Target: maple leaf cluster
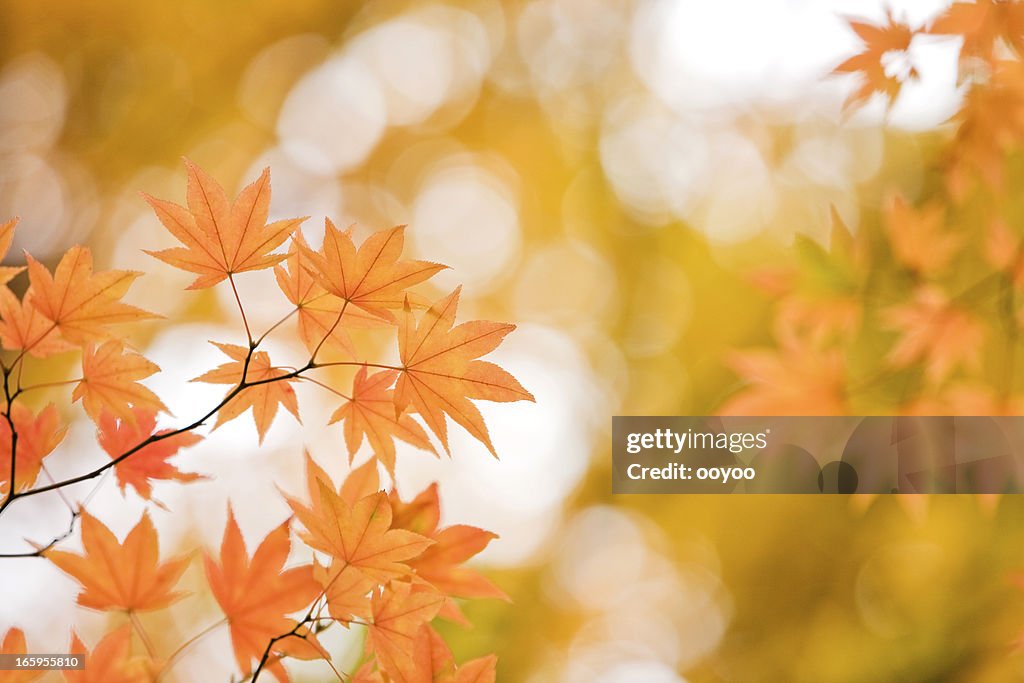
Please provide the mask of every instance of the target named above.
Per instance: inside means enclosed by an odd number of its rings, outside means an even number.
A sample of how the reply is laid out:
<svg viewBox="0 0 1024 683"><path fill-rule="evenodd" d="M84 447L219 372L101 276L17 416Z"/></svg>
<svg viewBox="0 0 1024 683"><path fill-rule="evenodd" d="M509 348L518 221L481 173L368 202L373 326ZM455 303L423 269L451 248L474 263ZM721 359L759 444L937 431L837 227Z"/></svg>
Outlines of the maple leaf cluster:
<svg viewBox="0 0 1024 683"><path fill-rule="evenodd" d="M1016 1L955 2L926 26L911 26L888 15L881 26L854 20L849 25L863 43L863 50L834 69L839 74L857 73L861 85L847 105L858 106L877 94L891 104L917 69L899 77L885 67L894 53L906 53L919 35L959 41L959 69L963 98L930 161L936 178L911 194L901 187L885 188L878 211L867 209L853 232L833 210L828 248L805 236L796 238L794 263L756 273L752 280L774 300L774 347L733 351L726 360L746 385L722 404L720 412L732 414L1016 414L1024 405L1019 392L1020 327L1024 321L1024 213L1008 188L1019 179L1024 140L1024 3Z"/></svg>
<svg viewBox="0 0 1024 683"><path fill-rule="evenodd" d="M245 344L213 341L227 360L191 381L226 385L222 400L184 427L160 427L168 408L143 381L160 370L124 337L124 325L158 317L121 301L138 272L94 269L90 250L79 245L63 255L52 272L27 254L27 266L0 268L0 333L3 397L0 429L0 513L16 501L95 479L112 468L122 493L133 492L155 506L154 482L185 484L204 480L203 474L179 470L170 460L203 440L198 430L215 417L213 429L250 411L261 443L281 407L299 420L298 382L308 381L341 400L330 421L341 424L337 447L351 466L349 476L337 486L307 452L305 497L284 495L293 513L249 551L230 505L219 552L204 556L205 581L229 631L238 672L254 681L264 672L287 681L283 659L325 660L341 676L317 635L330 626L363 631L366 651L344 680L385 683L494 681L497 659L492 655L458 664L432 622L441 618L468 625L459 602L470 598L508 598L500 589L466 564L497 536L472 526L440 526L440 495L435 484L407 503L380 479L379 464L394 482L398 440L437 457L433 439L449 452L449 418L497 455L476 401L508 402L534 399L508 371L481 358L497 348L515 326L487 321L456 322L460 288L432 302L416 289L446 266L403 257L404 226L378 231L357 245L351 229L341 230L327 219L322 247L313 249L300 232L304 218L268 222L271 192L269 169L231 200L217 181L187 161L186 206L144 195L160 222L183 246L147 253L196 276L189 289L231 286L244 329ZM42 556L80 584L79 606L127 616L90 651L72 631L69 649L86 657L86 669L65 674L68 681L147 681L163 675L197 638L187 639L175 653L157 653L137 616L191 598L177 586L195 553L164 557L148 510L122 541L84 506L62 499L72 513L69 531L30 551L0 554L0 561ZM62 480L39 480L49 459L56 457L69 426L56 403L25 399L52 396L70 387L69 403L79 403L96 428L97 443L109 459L81 475ZM260 336L254 335L233 278L241 272L270 270L292 311ZM276 366L261 344L290 321L309 357L301 367ZM356 329L393 335L397 360L391 365L361 356L349 332ZM68 381L31 383L49 356L78 352L82 376ZM26 652L24 632L10 628L2 639L3 652ZM289 567L288 560L295 544L305 544L313 561ZM0 249L5 255L12 243L16 220L0 226ZM79 525L83 551L74 553L59 546ZM7 285L25 270L29 281L20 297ZM370 456L358 467L353 462L365 442ZM337 386L337 370L352 373L345 387Z"/></svg>

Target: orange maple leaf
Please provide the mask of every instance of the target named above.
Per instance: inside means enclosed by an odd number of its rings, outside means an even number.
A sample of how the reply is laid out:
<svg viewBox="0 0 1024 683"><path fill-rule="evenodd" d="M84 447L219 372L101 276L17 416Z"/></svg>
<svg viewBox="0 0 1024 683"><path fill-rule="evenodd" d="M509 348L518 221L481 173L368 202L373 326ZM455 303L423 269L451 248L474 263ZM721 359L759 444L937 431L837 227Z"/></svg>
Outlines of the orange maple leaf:
<svg viewBox="0 0 1024 683"><path fill-rule="evenodd" d="M390 475L394 477L396 452L395 438L437 455L423 427L405 412L396 414L392 386L399 375L398 371L390 370L380 371L368 377L367 366L362 366L355 375L351 398L331 415L330 424L344 420L344 435L351 463L365 436L371 446L374 456L384 464Z"/></svg>
<svg viewBox="0 0 1024 683"><path fill-rule="evenodd" d="M314 570L314 577L323 589L331 617L340 621L349 622L355 619L368 619L370 615L370 593L378 584L377 580L369 577L354 566L341 561L336 561L327 567L316 564Z"/></svg>
<svg viewBox="0 0 1024 683"><path fill-rule="evenodd" d="M243 189L233 202L229 202L222 186L193 163L185 160L188 174L187 197L188 208L144 194L160 221L184 246L160 251L147 253L173 266L197 274L189 289L208 288L237 273L268 268L281 261L285 255L270 253L288 239L305 218L288 219L267 224L271 191L269 168L264 170L257 180Z"/></svg>
<svg viewBox="0 0 1024 683"><path fill-rule="evenodd" d="M0 645L0 654L9 655L24 655L28 653L26 640L23 630L16 628L11 628L5 634ZM0 683L29 683L43 676L43 671L11 669L13 670L0 670Z"/></svg>
<svg viewBox="0 0 1024 683"><path fill-rule="evenodd" d="M152 492L151 480L171 480L186 483L206 478L199 474L182 472L166 461L181 449L194 445L202 440L201 436L187 432L168 437L147 445L115 465L115 472L122 494L127 486L133 487L141 498L150 500ZM152 436L165 434L174 430L167 429L156 431L156 411L134 408L134 421L119 420L105 410L98 423L97 440L102 447L114 460Z"/></svg>
<svg viewBox="0 0 1024 683"><path fill-rule="evenodd" d="M250 559L233 513L229 506L228 518L220 550L220 564L206 554L205 569L211 591L228 620L235 657L243 675L249 675L253 659L260 659L271 639L289 633L297 623L286 616L307 606L322 592L319 584L313 579L312 566L306 565L283 570L291 545L287 521L268 533ZM269 669L282 680L287 680L278 662L274 662ZM281 649L292 638L277 641ZM314 642L313 634L304 634ZM321 648L318 656L324 656Z"/></svg>
<svg viewBox="0 0 1024 683"><path fill-rule="evenodd" d="M329 612L333 618L345 621L369 617L370 591L379 583L358 569L342 560L333 562L326 567L314 562L314 577L323 588ZM381 488L375 460L371 459L351 471L337 491L339 498L351 507L360 499L377 493ZM308 452L305 452L308 495L311 501L310 509L318 509L322 505L320 496L321 486L333 489L333 482L324 470L317 465Z"/></svg>
<svg viewBox="0 0 1024 683"><path fill-rule="evenodd" d="M496 679L497 656L493 655L488 655L483 657L477 658L466 662L457 668L452 683L495 683Z"/></svg>
<svg viewBox="0 0 1024 683"><path fill-rule="evenodd" d="M11 409L11 417L18 437L16 457L16 468L17 490L23 490L34 484L42 467L42 460L56 449L66 435L67 427L61 424L59 412L53 404L49 404L37 414L22 404L16 402ZM6 420L0 420L0 491L6 492L10 478L10 463L12 447L11 430Z"/></svg>
<svg viewBox="0 0 1024 683"><path fill-rule="evenodd" d="M900 407L899 411L900 415L916 415L925 416L944 415L967 416L1015 416L1024 414L1024 397L1017 395L1007 395L997 389L970 382L953 382L939 391L927 393Z"/></svg>
<svg viewBox="0 0 1024 683"><path fill-rule="evenodd" d="M935 20L929 31L933 34L962 36L961 57L976 57L992 63L995 59L997 45L1002 40L1018 54L1024 53L1024 4L1011 0L976 0L970 3L956 2L949 6L944 13Z"/></svg>
<svg viewBox="0 0 1024 683"><path fill-rule="evenodd" d="M357 355L346 330L356 328L372 328L386 326L386 322L357 308L346 307L341 299L323 289L309 271L311 267L308 255L311 251L301 233L297 232L293 238L286 261L287 269L280 265L275 266L275 274L279 287L288 299L297 309L299 335L311 353L323 342L341 349L350 357Z"/></svg>
<svg viewBox="0 0 1024 683"><path fill-rule="evenodd" d="M318 481L318 494L308 508L289 496L285 498L306 530L299 535L306 544L358 569L370 578L386 580L407 574L410 570L405 562L423 552L433 542L421 535L405 530L392 528L391 506L385 493L370 494L350 505L325 481Z"/></svg>
<svg viewBox="0 0 1024 683"><path fill-rule="evenodd" d="M184 595L171 591L188 564L188 557L177 557L161 563L159 557L157 533L146 511L122 543L102 522L82 509L81 524L84 556L63 551L47 550L44 555L63 571L81 583L84 590L78 597L78 604L98 610L114 609L140 611L159 609L170 605Z"/></svg>
<svg viewBox="0 0 1024 683"><path fill-rule="evenodd" d="M408 503L402 502L395 491L391 491L390 498L394 512L393 527L411 530L429 538L435 543L407 563L416 577L428 583L449 598L496 598L509 600L507 594L478 572L462 565L467 561L485 549L491 540L498 538L497 534L467 525L455 525L439 529L440 505L438 487L435 482ZM468 623L455 602L449 599L442 608L441 616L462 623Z"/></svg>
<svg viewBox="0 0 1024 683"><path fill-rule="evenodd" d="M91 341L99 341L109 337L107 326L157 317L141 309L120 302L130 285L141 273L133 271L111 270L94 273L91 251L87 247L75 246L68 250L61 259L52 275L47 268L30 255L26 255L32 292L30 300L37 310L55 326L68 341L81 345Z"/></svg>
<svg viewBox="0 0 1024 683"><path fill-rule="evenodd" d="M1010 228L1006 221L1000 216L990 221L984 245L984 255L988 264L997 270L1002 271L1010 277L1015 287L1020 288L1024 287L1024 260L1021 240Z"/></svg>
<svg viewBox="0 0 1024 683"><path fill-rule="evenodd" d="M440 634L428 624L420 628L415 645L415 656L423 662L416 667L420 671L428 671L432 674L426 679L432 683L495 683L497 658L494 654L465 662L460 666L456 666L452 652Z"/></svg>
<svg viewBox="0 0 1024 683"><path fill-rule="evenodd" d="M255 422L261 443L275 416L279 405L283 406L300 422L297 397L290 383L293 379L270 381L288 374L285 370L272 366L269 355L262 351L253 353L247 367L245 362L250 350L231 344L211 342L233 360L189 381L219 384L238 385L244 379L248 385L219 410L215 428L237 417L250 408Z"/></svg>
<svg viewBox="0 0 1024 683"><path fill-rule="evenodd" d="M373 495L382 490L376 459L371 458L349 472L339 488L339 495L349 506L353 506L357 501L367 496ZM330 479L324 474L323 482L330 483ZM311 481L311 486L320 487Z"/></svg>
<svg viewBox="0 0 1024 683"><path fill-rule="evenodd" d="M494 350L508 333L515 329L515 325L485 321L465 322L453 328L461 287L432 305L417 325L410 307L406 305L399 327L399 351L403 368L395 389L396 408L400 412L411 404L448 451L447 427L444 415L448 414L497 456L482 416L470 399L505 402L523 400L533 401L534 397L509 373L495 364L475 359Z"/></svg>
<svg viewBox="0 0 1024 683"><path fill-rule="evenodd" d="M844 106L848 106L865 101L876 92L883 94L890 106L899 94L905 80L916 79L919 75L915 66L910 65L903 79L891 73L887 61L891 55L907 52L913 39L917 32L905 23L895 21L891 13L887 13L885 25L876 25L849 19L849 26L864 43L863 50L834 68L833 73L848 73L859 74L862 84L848 99Z"/></svg>
<svg viewBox="0 0 1024 683"><path fill-rule="evenodd" d="M151 683L160 666L145 657L131 655L131 624L125 624L102 638L91 653L73 630L69 653L85 656L84 668L77 670L66 670L63 675L67 683Z"/></svg>
<svg viewBox="0 0 1024 683"><path fill-rule="evenodd" d="M445 600L444 596L426 585L392 581L380 592L374 594L372 601L372 622L368 628L367 648L373 651L380 666L395 683L419 683L433 680L432 660L422 646L429 645L429 640L424 643L422 635L424 628L438 613Z"/></svg>
<svg viewBox="0 0 1024 683"><path fill-rule="evenodd" d="M19 221L18 217L0 225L0 260L6 257L12 243L16 226ZM0 266L0 285L4 285L25 269L23 267L18 267Z"/></svg>
<svg viewBox="0 0 1024 683"><path fill-rule="evenodd" d="M122 420L132 422L135 418L133 407L167 412L166 406L152 391L138 382L160 371L158 366L139 354L126 350L123 341L109 340L97 347L91 345L86 347L82 359L83 376L72 392L72 401L82 400L83 409L97 425L104 410Z"/></svg>
<svg viewBox="0 0 1024 683"><path fill-rule="evenodd" d="M362 465L350 471L337 490L340 498L350 507L362 498L375 494L381 490L380 479L375 460L371 458ZM320 504L320 486L321 482L329 488L333 488L333 482L329 475L315 462L307 451L305 455L306 464L307 490L311 503L311 507L315 510Z"/></svg>
<svg viewBox="0 0 1024 683"><path fill-rule="evenodd" d="M447 595L466 598L489 597L508 599L507 595L479 573L461 565L484 550L491 540L498 538L497 534L476 527L459 524L437 530L428 536L436 542L420 555L409 562L417 575Z"/></svg>
<svg viewBox="0 0 1024 683"><path fill-rule="evenodd" d="M959 366L964 365L976 370L980 367L982 345L985 338L985 329L981 321L968 311L953 304L942 291L932 286L923 286L916 291L911 303L891 307L881 313L886 326L901 333L899 338L887 356L888 361L897 367L905 367L919 361L924 363L926 377L934 383L941 382Z"/></svg>
<svg viewBox="0 0 1024 683"><path fill-rule="evenodd" d="M732 353L727 362L749 386L727 401L716 413L722 415L766 416L779 415L846 415L849 411L845 390L846 385L843 357L835 350L821 350L809 348L801 340L789 339L778 350L754 349Z"/></svg>
<svg viewBox="0 0 1024 683"><path fill-rule="evenodd" d="M962 201L971 187L981 180L987 190L1004 190L1006 155L1017 147L1024 136L1024 65L1019 61L1001 60L993 64L988 83L983 87L973 87L967 90L963 103L953 120L958 124L955 138L949 149L949 169L947 182L955 199Z"/></svg>
<svg viewBox="0 0 1024 683"><path fill-rule="evenodd" d="M376 660L371 659L363 663L357 671L351 675L349 683L384 683L383 674L378 670Z"/></svg>
<svg viewBox="0 0 1024 683"><path fill-rule="evenodd" d="M365 662L351 677L349 683L385 683L385 681L402 681L409 683L494 683L496 679L497 656L490 655L471 660L457 667L450 649L435 629L428 625L421 627L415 638L413 655L415 663L407 664L405 670L399 670L399 678L384 678L384 673L379 669L377 660L371 659Z"/></svg>
<svg viewBox="0 0 1024 683"><path fill-rule="evenodd" d="M388 310L403 307L405 290L428 279L447 267L436 263L414 260L400 260L404 244L404 225L374 233L357 249L351 235L351 229L341 231L327 218L323 245L319 251L314 251L300 243L298 247L304 251L308 261L307 268L325 290L345 301L385 320L393 320Z"/></svg>
<svg viewBox="0 0 1024 683"><path fill-rule="evenodd" d="M936 274L946 268L962 244L962 237L942 230L945 218L945 210L941 205L933 204L927 205L919 209L909 206L902 197L897 196L892 199L886 212L886 228L894 254L901 264L922 275Z"/></svg>
<svg viewBox="0 0 1024 683"><path fill-rule="evenodd" d="M338 497L349 507L353 507L359 500L382 491L382 487L376 461L371 458L359 466L351 470L337 488ZM321 504L320 499L320 494L322 486L333 489L335 485L330 477L306 452L307 490L311 502L310 509L318 509Z"/></svg>
<svg viewBox="0 0 1024 683"><path fill-rule="evenodd" d="M7 350L21 350L37 358L44 358L54 354L75 348L62 338L57 327L40 313L32 303L33 293L30 287L21 300L6 287L0 287L0 341Z"/></svg>

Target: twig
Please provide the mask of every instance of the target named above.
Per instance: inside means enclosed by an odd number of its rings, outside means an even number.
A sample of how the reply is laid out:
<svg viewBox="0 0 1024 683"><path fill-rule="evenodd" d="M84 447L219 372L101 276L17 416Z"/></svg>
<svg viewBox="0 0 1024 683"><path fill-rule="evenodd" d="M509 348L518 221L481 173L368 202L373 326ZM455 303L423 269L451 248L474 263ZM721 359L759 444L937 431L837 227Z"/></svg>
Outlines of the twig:
<svg viewBox="0 0 1024 683"><path fill-rule="evenodd" d="M317 607L321 599L325 597L329 589L342 573L347 563L343 563L341 568L337 572L323 588L302 620L298 621L292 629L286 633L271 638L266 647L258 665L251 677L251 683L256 683L259 675L266 665L277 642L293 636L302 637L297 635L300 629L314 620L314 612L318 617L324 606Z"/></svg>
<svg viewBox="0 0 1024 683"><path fill-rule="evenodd" d="M174 651L167 659L165 664L156 677L157 682L172 668L176 661L188 648L219 627L226 624L228 620L226 616L201 631L187 640Z"/></svg>
<svg viewBox="0 0 1024 683"><path fill-rule="evenodd" d="M70 520L67 529L61 534L55 537L45 545L40 547L33 551L29 551L17 553L0 553L0 559L28 558L41 557L49 550L68 537L73 533L76 522L81 512L77 510L72 512Z"/></svg>

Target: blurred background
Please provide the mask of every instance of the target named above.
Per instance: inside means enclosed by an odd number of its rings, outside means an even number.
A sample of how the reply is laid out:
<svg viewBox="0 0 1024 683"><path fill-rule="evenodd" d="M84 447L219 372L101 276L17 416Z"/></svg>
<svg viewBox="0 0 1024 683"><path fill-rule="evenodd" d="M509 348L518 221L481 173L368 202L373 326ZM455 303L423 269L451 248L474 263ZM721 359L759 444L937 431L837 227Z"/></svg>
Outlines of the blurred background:
<svg viewBox="0 0 1024 683"><path fill-rule="evenodd" d="M398 488L405 499L440 479L446 522L476 524L501 534L480 564L515 601L467 604L474 629L446 628L458 660L496 651L501 681L588 683L742 681L1024 681L1015 641L1024 628L1024 603L1014 581L1024 562L1024 501L951 497L862 500L777 496L610 496L610 416L713 413L740 383L723 359L729 350L770 341L769 302L748 280L752 268L790 261L793 236L827 237L830 206L855 230L862 212L877 212L887 187L912 195L927 176L937 133L959 104L955 40L921 46L920 75L888 113L881 101L850 114L841 107L856 83L827 73L859 46L843 17L883 19L883 4L874 1L748 0L726 3L681 0L381 1L310 0L146 3L124 0L51 4L1 0L0 18L0 218L22 216L15 246L51 263L75 242L92 245L100 266L146 270L128 298L168 319L139 329L134 341L166 371L148 382L181 421L219 400L223 388L186 382L223 361L206 339L238 343L243 338L228 291L182 292L190 279L140 252L173 245L138 193L183 201L185 155L235 191L270 165L273 217L311 216L302 230L318 244L325 215L366 232L407 222L412 253L453 266L437 278L437 293L465 284L461 317L512 321L521 326L493 356L537 396L537 404L483 405L501 461L462 432L453 434L451 461L400 451ZM176 461L212 479L186 486L156 484L153 514L165 553L197 544L217 547L230 499L251 547L289 512L277 490L301 491L303 445L338 479L348 470L340 427L321 428L335 407L322 393L300 393L304 428L281 414L259 450L250 418L230 423ZM44 561L0 565L0 626L21 625L35 651L64 651L72 625L93 645L106 618L72 606L78 586ZM49 538L66 525L66 508L42 495L13 505L0 527L2 542ZM146 622L158 645L169 649L219 616L209 599L186 601ZM228 680L232 666L226 630L203 640L175 670L178 680ZM256 329L267 328L286 310L268 271L239 280ZM89 509L121 534L135 524L144 503L107 480ZM62 454L49 460L53 476L71 475L103 457L85 420L73 425ZM918 23L942 11L944 1L886 3ZM359 639L339 633L329 644L356 659ZM327 680L315 665L295 667L298 680ZM302 351L281 341L273 358ZM201 586L200 569L185 584Z"/></svg>

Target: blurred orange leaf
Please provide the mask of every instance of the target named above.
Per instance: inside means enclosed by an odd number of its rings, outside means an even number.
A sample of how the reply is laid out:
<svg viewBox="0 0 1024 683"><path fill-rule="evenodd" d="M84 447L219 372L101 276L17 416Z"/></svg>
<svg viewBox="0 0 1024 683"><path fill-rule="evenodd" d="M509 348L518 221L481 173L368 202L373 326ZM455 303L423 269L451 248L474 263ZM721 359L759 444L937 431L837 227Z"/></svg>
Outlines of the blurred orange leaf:
<svg viewBox="0 0 1024 683"><path fill-rule="evenodd" d="M22 490L33 485L41 469L43 459L56 449L66 435L67 426L62 425L59 413L55 405L49 404L37 414L22 404L16 403L11 406L11 416L18 439L16 458L16 466L17 490ZM6 492L9 486L12 445L12 437L10 427L6 420L0 419L0 491Z"/></svg>
<svg viewBox="0 0 1024 683"><path fill-rule="evenodd" d="M433 668L429 652L429 642L417 647L417 640L423 629L437 614L444 602L444 596L425 585L391 581L381 593L374 594L372 602L373 620L369 627L367 645L373 650L380 666L395 683L418 683L433 681Z"/></svg>
<svg viewBox="0 0 1024 683"><path fill-rule="evenodd" d="M18 217L0 225L0 260L4 259L9 251L13 240L16 225L19 221ZM0 285L6 284L17 275L24 270L24 267L20 267L0 266Z"/></svg>
<svg viewBox="0 0 1024 683"><path fill-rule="evenodd" d="M1002 40L1019 54L1024 53L1024 5L1014 0L975 0L971 2L954 2L935 20L930 29L930 33L945 35L958 35L963 37L961 57L976 57L988 61L994 60L997 45Z"/></svg>
<svg viewBox="0 0 1024 683"><path fill-rule="evenodd" d="M863 43L863 50L835 67L834 72L857 74L861 80L861 86L847 100L847 105L863 102L876 92L883 94L890 105L900 93L904 80L891 74L886 60L894 53L905 55L916 32L904 23L895 21L891 13L887 13L885 25L876 25L849 19L849 26ZM918 78L917 68L911 65L905 76L906 80Z"/></svg>
<svg viewBox="0 0 1024 683"><path fill-rule="evenodd" d="M962 244L962 237L942 230L946 212L942 205L932 204L920 208L910 207L903 198L896 196L891 202L886 213L886 227L894 255L905 266L918 273L925 275L935 274L948 266Z"/></svg>
<svg viewBox="0 0 1024 683"><path fill-rule="evenodd" d="M170 480L185 483L206 478L198 474L182 472L166 461L181 449L194 445L202 440L201 436L187 431L160 440L145 446L115 465L115 473L122 492L131 485L142 498L149 500L152 493L151 480ZM119 457L152 436L168 433L169 429L155 431L156 411L135 408L133 421L119 420L108 412L103 413L98 424L97 439L102 448L113 458Z"/></svg>
<svg viewBox="0 0 1024 683"><path fill-rule="evenodd" d="M101 522L84 510L80 513L84 556L63 551L47 550L44 556L83 585L84 590L78 597L78 604L101 611L110 609L141 611L164 608L183 596L171 590L188 565L188 558L180 557L161 563L159 558L157 533L147 511L122 542Z"/></svg>
<svg viewBox="0 0 1024 683"><path fill-rule="evenodd" d="M90 653L76 633L72 632L70 653L85 655L84 667L79 670L67 670L63 672L65 680L69 683L148 683L153 680L152 673L153 665L144 657L131 657L131 624L125 625L107 634Z"/></svg>
<svg viewBox="0 0 1024 683"><path fill-rule="evenodd" d="M849 412L844 392L845 376L842 356L835 350L826 351L809 349L794 342L778 351L755 349L732 353L727 361L748 386L726 402L717 412L722 415L770 416L775 415L843 415Z"/></svg>
<svg viewBox="0 0 1024 683"><path fill-rule="evenodd" d="M0 642L0 654L13 655L23 655L28 653L26 640L23 630L16 628L9 628ZM28 683L42 677L44 671L15 670L0 670L0 683Z"/></svg>
<svg viewBox="0 0 1024 683"><path fill-rule="evenodd" d="M940 382L959 366L964 365L974 369L979 368L981 347L985 337L985 329L980 320L965 309L953 305L939 289L931 286L918 288L911 303L892 307L883 312L883 318L888 327L901 333L898 340L888 355L888 360L897 367L904 367L919 361L924 363L926 377L933 382Z"/></svg>
<svg viewBox="0 0 1024 683"><path fill-rule="evenodd" d="M220 563L215 562L208 554L205 558L206 575L212 592L228 621L236 660L244 676L249 674L253 659L261 659L271 639L289 633L297 623L285 615L307 607L320 593L320 586L314 581L311 564L282 570L291 548L287 521L267 534L250 559L233 513L230 507L220 551ZM275 661L270 670L283 671ZM308 633L306 637L315 642L315 637Z"/></svg>

